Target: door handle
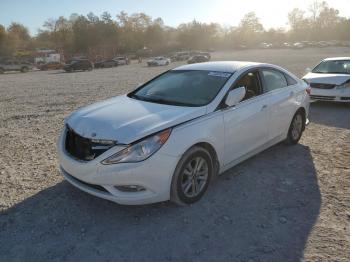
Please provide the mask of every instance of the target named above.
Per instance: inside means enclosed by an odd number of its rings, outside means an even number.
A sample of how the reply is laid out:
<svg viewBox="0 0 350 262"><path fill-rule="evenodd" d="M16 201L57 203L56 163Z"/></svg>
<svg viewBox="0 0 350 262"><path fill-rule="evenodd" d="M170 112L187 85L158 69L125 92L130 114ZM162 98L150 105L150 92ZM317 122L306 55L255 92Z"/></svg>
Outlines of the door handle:
<svg viewBox="0 0 350 262"><path fill-rule="evenodd" d="M261 109L261 111L265 110L268 106L267 105L263 105Z"/></svg>
<svg viewBox="0 0 350 262"><path fill-rule="evenodd" d="M289 95L290 97L294 96L294 91L291 91Z"/></svg>

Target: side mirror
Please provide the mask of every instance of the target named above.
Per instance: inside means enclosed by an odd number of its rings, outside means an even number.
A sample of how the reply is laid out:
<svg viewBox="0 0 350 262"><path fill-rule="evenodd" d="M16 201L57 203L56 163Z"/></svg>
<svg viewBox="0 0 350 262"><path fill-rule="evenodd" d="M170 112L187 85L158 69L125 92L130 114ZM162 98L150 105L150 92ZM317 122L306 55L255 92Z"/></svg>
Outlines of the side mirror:
<svg viewBox="0 0 350 262"><path fill-rule="evenodd" d="M226 105L230 107L238 104L245 96L246 92L246 88L242 86L234 89L229 92L226 98L225 103Z"/></svg>
<svg viewBox="0 0 350 262"><path fill-rule="evenodd" d="M310 73L312 71L311 68L309 68L309 67L304 70L308 73Z"/></svg>

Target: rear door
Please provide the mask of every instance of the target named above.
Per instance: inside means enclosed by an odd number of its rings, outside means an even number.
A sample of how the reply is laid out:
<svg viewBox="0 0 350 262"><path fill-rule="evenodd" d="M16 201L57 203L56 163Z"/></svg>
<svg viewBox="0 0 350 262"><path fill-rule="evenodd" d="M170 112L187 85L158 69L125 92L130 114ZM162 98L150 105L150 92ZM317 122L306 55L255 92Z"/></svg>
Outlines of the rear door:
<svg viewBox="0 0 350 262"><path fill-rule="evenodd" d="M265 95L269 99L268 118L268 125L269 129L268 134L269 140L276 138L284 134L289 127L291 120L295 111L295 98L297 94L295 86L297 83L295 80L288 76L283 72L279 70L272 68L261 68L261 74L263 86L263 91Z"/></svg>
<svg viewBox="0 0 350 262"><path fill-rule="evenodd" d="M267 111L269 102L267 97L262 92L261 81L257 70L244 73L236 82L231 89L237 88L243 86L246 88L247 92L246 96L240 103L233 107L223 109L224 113L225 143L225 155L224 164L227 165L250 152L258 148L267 142L268 136L268 115Z"/></svg>

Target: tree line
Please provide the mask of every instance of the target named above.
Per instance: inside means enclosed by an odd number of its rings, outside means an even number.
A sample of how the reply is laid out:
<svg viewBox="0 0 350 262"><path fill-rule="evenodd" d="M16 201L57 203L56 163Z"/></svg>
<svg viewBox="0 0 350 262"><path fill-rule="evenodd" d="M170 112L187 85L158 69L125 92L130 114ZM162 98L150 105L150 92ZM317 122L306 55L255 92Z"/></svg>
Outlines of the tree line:
<svg viewBox="0 0 350 262"><path fill-rule="evenodd" d="M253 47L262 42L281 43L288 41L310 41L331 40L350 41L350 19L339 15L339 10L329 6L326 2L315 1L307 10L295 8L288 13L288 28L277 28L265 29L254 12L247 13L237 26L224 27L216 23L202 23L195 20L189 23L181 24L176 28L165 25L162 18L154 18L144 13L137 13L129 15L125 12L121 12L114 17L110 13L106 12L99 16L92 13L85 15L73 14L69 17L60 17L56 19L48 19L35 36L31 36L28 30L24 25L14 22L6 28L0 24L0 57L22 56L37 48L45 48L59 50L65 54L79 54L93 56L100 55L106 57L117 54L137 53L141 55L151 51L154 55L177 50L188 50L231 49L239 47Z"/></svg>

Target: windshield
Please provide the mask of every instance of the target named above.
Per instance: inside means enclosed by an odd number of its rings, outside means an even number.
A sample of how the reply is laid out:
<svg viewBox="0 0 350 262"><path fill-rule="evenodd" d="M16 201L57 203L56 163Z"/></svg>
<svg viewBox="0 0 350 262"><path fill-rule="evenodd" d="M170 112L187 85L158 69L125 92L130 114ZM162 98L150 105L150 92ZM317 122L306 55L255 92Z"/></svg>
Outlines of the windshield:
<svg viewBox="0 0 350 262"><path fill-rule="evenodd" d="M346 74L350 74L350 60L331 60L327 61L323 61L312 70L313 73L331 73Z"/></svg>
<svg viewBox="0 0 350 262"><path fill-rule="evenodd" d="M130 97L140 100L164 104L183 106L205 106L213 100L232 74L230 73L209 71L177 70L172 71L169 71L157 77L128 95Z"/></svg>

